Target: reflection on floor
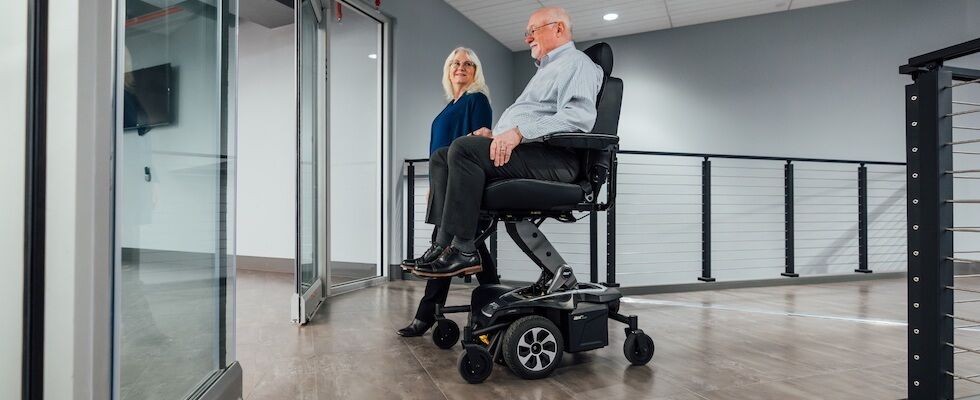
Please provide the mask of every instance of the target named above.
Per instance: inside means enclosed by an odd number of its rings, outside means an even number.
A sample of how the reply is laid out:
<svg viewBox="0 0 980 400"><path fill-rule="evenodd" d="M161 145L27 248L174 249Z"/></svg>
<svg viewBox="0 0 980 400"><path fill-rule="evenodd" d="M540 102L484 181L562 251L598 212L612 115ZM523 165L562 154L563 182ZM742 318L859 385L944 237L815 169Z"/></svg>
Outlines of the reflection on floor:
<svg viewBox="0 0 980 400"><path fill-rule="evenodd" d="M139 256L124 259L121 272L120 333L120 398L127 400L132 399L147 400L183 398L194 390L216 369L217 301L218 291L214 277L214 260L210 254L139 250Z"/></svg>
<svg viewBox="0 0 980 400"><path fill-rule="evenodd" d="M332 285L338 285L346 283L375 277L379 275L376 264L330 261L331 275Z"/></svg>
<svg viewBox="0 0 980 400"><path fill-rule="evenodd" d="M622 306L623 312L639 315L642 328L656 340L656 352L649 366L631 368L622 353L623 331L616 322L610 324L610 347L575 355L566 355L562 365L550 378L524 382L500 365L482 385L467 385L457 374L456 363L460 347L442 351L433 345L429 333L421 338L400 338L393 332L410 320L425 283L403 281L361 290L329 299L314 321L304 327L290 326L287 313L292 276L246 271L239 275L238 308L238 357L245 371L245 400L280 399L588 399L894 399L906 397L906 284L905 279L636 296ZM459 284L450 294L449 304L466 303L470 288ZM957 395L976 394L971 387L957 387ZM454 318L462 325L463 317L458 314Z"/></svg>

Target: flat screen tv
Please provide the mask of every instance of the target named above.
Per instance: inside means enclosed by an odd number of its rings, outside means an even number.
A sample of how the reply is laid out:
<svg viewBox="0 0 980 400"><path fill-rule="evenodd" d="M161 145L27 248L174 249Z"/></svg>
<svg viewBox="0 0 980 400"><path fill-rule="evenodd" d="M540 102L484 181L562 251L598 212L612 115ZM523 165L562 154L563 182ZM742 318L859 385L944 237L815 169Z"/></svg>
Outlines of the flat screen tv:
<svg viewBox="0 0 980 400"><path fill-rule="evenodd" d="M173 77L171 65L169 63L132 71L125 74L123 130L138 130L140 135L144 134L152 127L168 125L173 123Z"/></svg>

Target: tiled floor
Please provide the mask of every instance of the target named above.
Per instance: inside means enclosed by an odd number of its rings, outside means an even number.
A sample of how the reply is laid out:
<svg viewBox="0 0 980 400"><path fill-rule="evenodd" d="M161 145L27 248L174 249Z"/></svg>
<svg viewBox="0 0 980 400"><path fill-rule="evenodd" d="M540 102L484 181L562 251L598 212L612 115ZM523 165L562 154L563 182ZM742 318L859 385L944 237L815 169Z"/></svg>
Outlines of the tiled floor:
<svg viewBox="0 0 980 400"><path fill-rule="evenodd" d="M287 317L292 276L244 271L239 276L238 307L238 357L245 371L245 396L246 400L280 399L648 399L704 400L709 399L898 399L906 396L905 279L846 283L695 292L631 297L622 307L623 312L639 315L641 327L656 340L656 352L649 366L631 368L622 353L623 331L618 323L610 322L610 347L565 357L562 365L549 379L523 381L499 365L485 384L469 385L459 377L455 367L460 347L442 351L433 345L430 334L420 338L400 338L393 332L410 320L425 283L400 281L331 298L307 327L291 326ZM470 287L457 285L450 294L449 304L465 304ZM464 317L457 313L454 317L461 324Z"/></svg>

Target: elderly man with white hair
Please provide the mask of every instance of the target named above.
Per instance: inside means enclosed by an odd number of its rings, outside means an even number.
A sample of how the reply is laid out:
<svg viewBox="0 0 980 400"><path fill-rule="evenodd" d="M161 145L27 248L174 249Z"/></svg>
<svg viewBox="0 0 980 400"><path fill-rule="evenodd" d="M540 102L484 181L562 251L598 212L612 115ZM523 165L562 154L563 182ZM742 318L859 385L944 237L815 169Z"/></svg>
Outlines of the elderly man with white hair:
<svg viewBox="0 0 980 400"><path fill-rule="evenodd" d="M474 242L485 183L498 179L526 178L571 183L579 176L579 161L574 151L545 145L535 140L545 135L560 132L589 132L596 120L596 100L602 81L602 71L587 55L576 49L572 40L572 26L568 14L560 8L548 7L539 9L530 16L524 36L538 69L515 103L506 109L493 130L483 128L452 142L451 146L434 152L430 162L430 197L427 210L426 222L436 225L436 238L412 272L423 277L444 277L482 272L482 263Z"/></svg>

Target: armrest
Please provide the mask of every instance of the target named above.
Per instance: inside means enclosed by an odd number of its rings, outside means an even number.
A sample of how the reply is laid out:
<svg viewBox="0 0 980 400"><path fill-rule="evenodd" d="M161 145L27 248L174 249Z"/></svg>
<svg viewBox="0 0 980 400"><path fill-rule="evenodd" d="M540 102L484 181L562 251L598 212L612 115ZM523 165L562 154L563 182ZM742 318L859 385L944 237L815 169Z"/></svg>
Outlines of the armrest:
<svg viewBox="0 0 980 400"><path fill-rule="evenodd" d="M554 133L543 136L540 140L546 144L552 146L582 149L605 150L614 150L619 143L619 137L615 135L598 133L582 133Z"/></svg>

